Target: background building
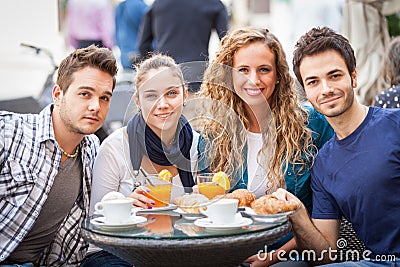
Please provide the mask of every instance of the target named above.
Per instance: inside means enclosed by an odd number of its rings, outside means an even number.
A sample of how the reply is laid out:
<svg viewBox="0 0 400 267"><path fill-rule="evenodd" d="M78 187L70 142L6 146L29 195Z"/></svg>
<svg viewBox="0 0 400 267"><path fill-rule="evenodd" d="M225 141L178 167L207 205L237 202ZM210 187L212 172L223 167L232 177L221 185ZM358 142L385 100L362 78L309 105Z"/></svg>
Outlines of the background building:
<svg viewBox="0 0 400 267"><path fill-rule="evenodd" d="M37 55L19 46L21 42L29 43L46 48L53 53L57 64L69 51L65 44L63 32L66 0L15 0L9 1L0 9L0 26L2 37L2 43L0 67L0 77L3 87L0 100L26 96L37 96L46 78L52 67L48 59L44 56ZM281 41L286 52L290 65L294 45L300 33L309 29L310 25L316 26L327 25L341 32L342 14L344 10L339 7L345 8L344 3L352 0L333 0L329 1L311 0L221 0L227 7L231 21L231 28L243 26L254 26L267 28L275 34ZM399 21L400 1L396 0L378 0L374 2L382 2L384 6L391 3L390 8L382 8L386 15L395 14L390 17L392 25L399 25ZM213 34L210 44L210 58L212 61L219 44L219 39ZM322 11L318 13L318 9L323 10L322 5L330 5L330 11L329 16ZM122 0L112 0L114 6ZM144 2L151 4L153 0L147 0ZM324 16L315 16L320 13Z"/></svg>

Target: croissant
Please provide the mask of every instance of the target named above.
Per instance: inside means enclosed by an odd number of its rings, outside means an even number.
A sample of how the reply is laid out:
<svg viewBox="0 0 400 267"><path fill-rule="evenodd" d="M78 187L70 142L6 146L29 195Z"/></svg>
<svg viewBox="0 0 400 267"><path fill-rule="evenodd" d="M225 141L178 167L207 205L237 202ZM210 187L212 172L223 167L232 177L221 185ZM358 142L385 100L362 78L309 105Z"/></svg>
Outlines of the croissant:
<svg viewBox="0 0 400 267"><path fill-rule="evenodd" d="M238 199L239 201L238 205L239 207L243 207L245 206L250 207L252 202L256 199L256 196L252 193L246 189L238 189L230 193L226 194L225 198L234 199Z"/></svg>
<svg viewBox="0 0 400 267"><path fill-rule="evenodd" d="M182 210L188 213L195 213L199 214L200 213L199 209L199 205L207 203L209 201L207 197L201 194L188 194L178 197L176 197L173 202L176 205Z"/></svg>
<svg viewBox="0 0 400 267"><path fill-rule="evenodd" d="M262 215L267 214L274 214L294 210L298 207L297 204L291 201L287 201L279 199L272 195L265 195L254 201L251 205L251 206L255 213Z"/></svg>

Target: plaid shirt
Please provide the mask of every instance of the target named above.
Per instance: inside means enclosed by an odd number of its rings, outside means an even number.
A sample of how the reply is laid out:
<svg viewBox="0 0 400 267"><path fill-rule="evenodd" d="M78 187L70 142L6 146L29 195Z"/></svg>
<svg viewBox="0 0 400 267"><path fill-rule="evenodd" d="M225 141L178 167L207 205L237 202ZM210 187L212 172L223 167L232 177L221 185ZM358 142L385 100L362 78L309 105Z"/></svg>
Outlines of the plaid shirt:
<svg viewBox="0 0 400 267"><path fill-rule="evenodd" d="M62 156L61 150L55 139L51 117L52 106L48 105L40 114L18 114L7 112L0 112L0 262L4 261L25 237L32 227L44 204L60 167ZM88 245L80 235L80 226L82 221L88 214L93 162L96 155L99 144L98 138L93 135L84 137L80 145L83 168L82 187L75 203L70 212L65 218L57 231L53 240L41 255L40 264L48 266L78 266L86 253Z"/></svg>

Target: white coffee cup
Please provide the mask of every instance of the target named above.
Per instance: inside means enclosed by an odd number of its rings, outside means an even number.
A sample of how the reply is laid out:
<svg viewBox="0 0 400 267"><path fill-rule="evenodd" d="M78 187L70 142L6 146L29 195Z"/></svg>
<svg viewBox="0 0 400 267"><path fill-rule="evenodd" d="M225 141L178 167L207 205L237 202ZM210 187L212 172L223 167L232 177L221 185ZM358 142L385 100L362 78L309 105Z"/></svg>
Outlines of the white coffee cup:
<svg viewBox="0 0 400 267"><path fill-rule="evenodd" d="M96 212L100 213L100 214L104 215L106 224L122 224L130 221L131 218L133 199L124 197L125 198L119 198L109 199L96 203L95 208Z"/></svg>
<svg viewBox="0 0 400 267"><path fill-rule="evenodd" d="M220 199L213 202L209 205L204 206L200 208L200 212L205 215L215 224L230 224L235 223L235 220L238 207L238 200L236 199Z"/></svg>

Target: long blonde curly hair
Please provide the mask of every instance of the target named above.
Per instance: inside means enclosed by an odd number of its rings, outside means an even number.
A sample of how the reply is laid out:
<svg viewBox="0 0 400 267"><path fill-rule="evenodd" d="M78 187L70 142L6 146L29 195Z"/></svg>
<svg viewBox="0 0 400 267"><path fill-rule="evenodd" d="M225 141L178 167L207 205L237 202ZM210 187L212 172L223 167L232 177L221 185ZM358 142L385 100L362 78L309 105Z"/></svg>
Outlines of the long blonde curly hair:
<svg viewBox="0 0 400 267"><path fill-rule="evenodd" d="M202 136L208 141L206 149L211 171L224 171L231 177L237 174L238 166L244 166L244 158L243 151L247 142L247 134L250 124L244 101L237 95L233 89L232 72L233 60L236 50L255 42L262 42L269 47L275 56L277 72L277 83L270 100L271 119L267 122L274 133L267 130L262 131L263 141L263 147L256 157L266 162L259 162L267 174L267 178L272 184L268 191L273 192L279 187L285 187L284 172L288 171L288 164L301 164L300 172L305 170L306 165L313 161L315 148L312 141L311 130L306 127L308 120L308 113L299 102L298 92L295 86L294 80L290 74L284 51L278 39L267 30L254 28L240 28L230 32L222 39L220 48L214 61L210 63L205 73L203 83L198 95L207 99L211 99L212 103L208 105L208 110L203 110L203 117L208 117L201 132ZM265 157L260 157L261 153Z"/></svg>

